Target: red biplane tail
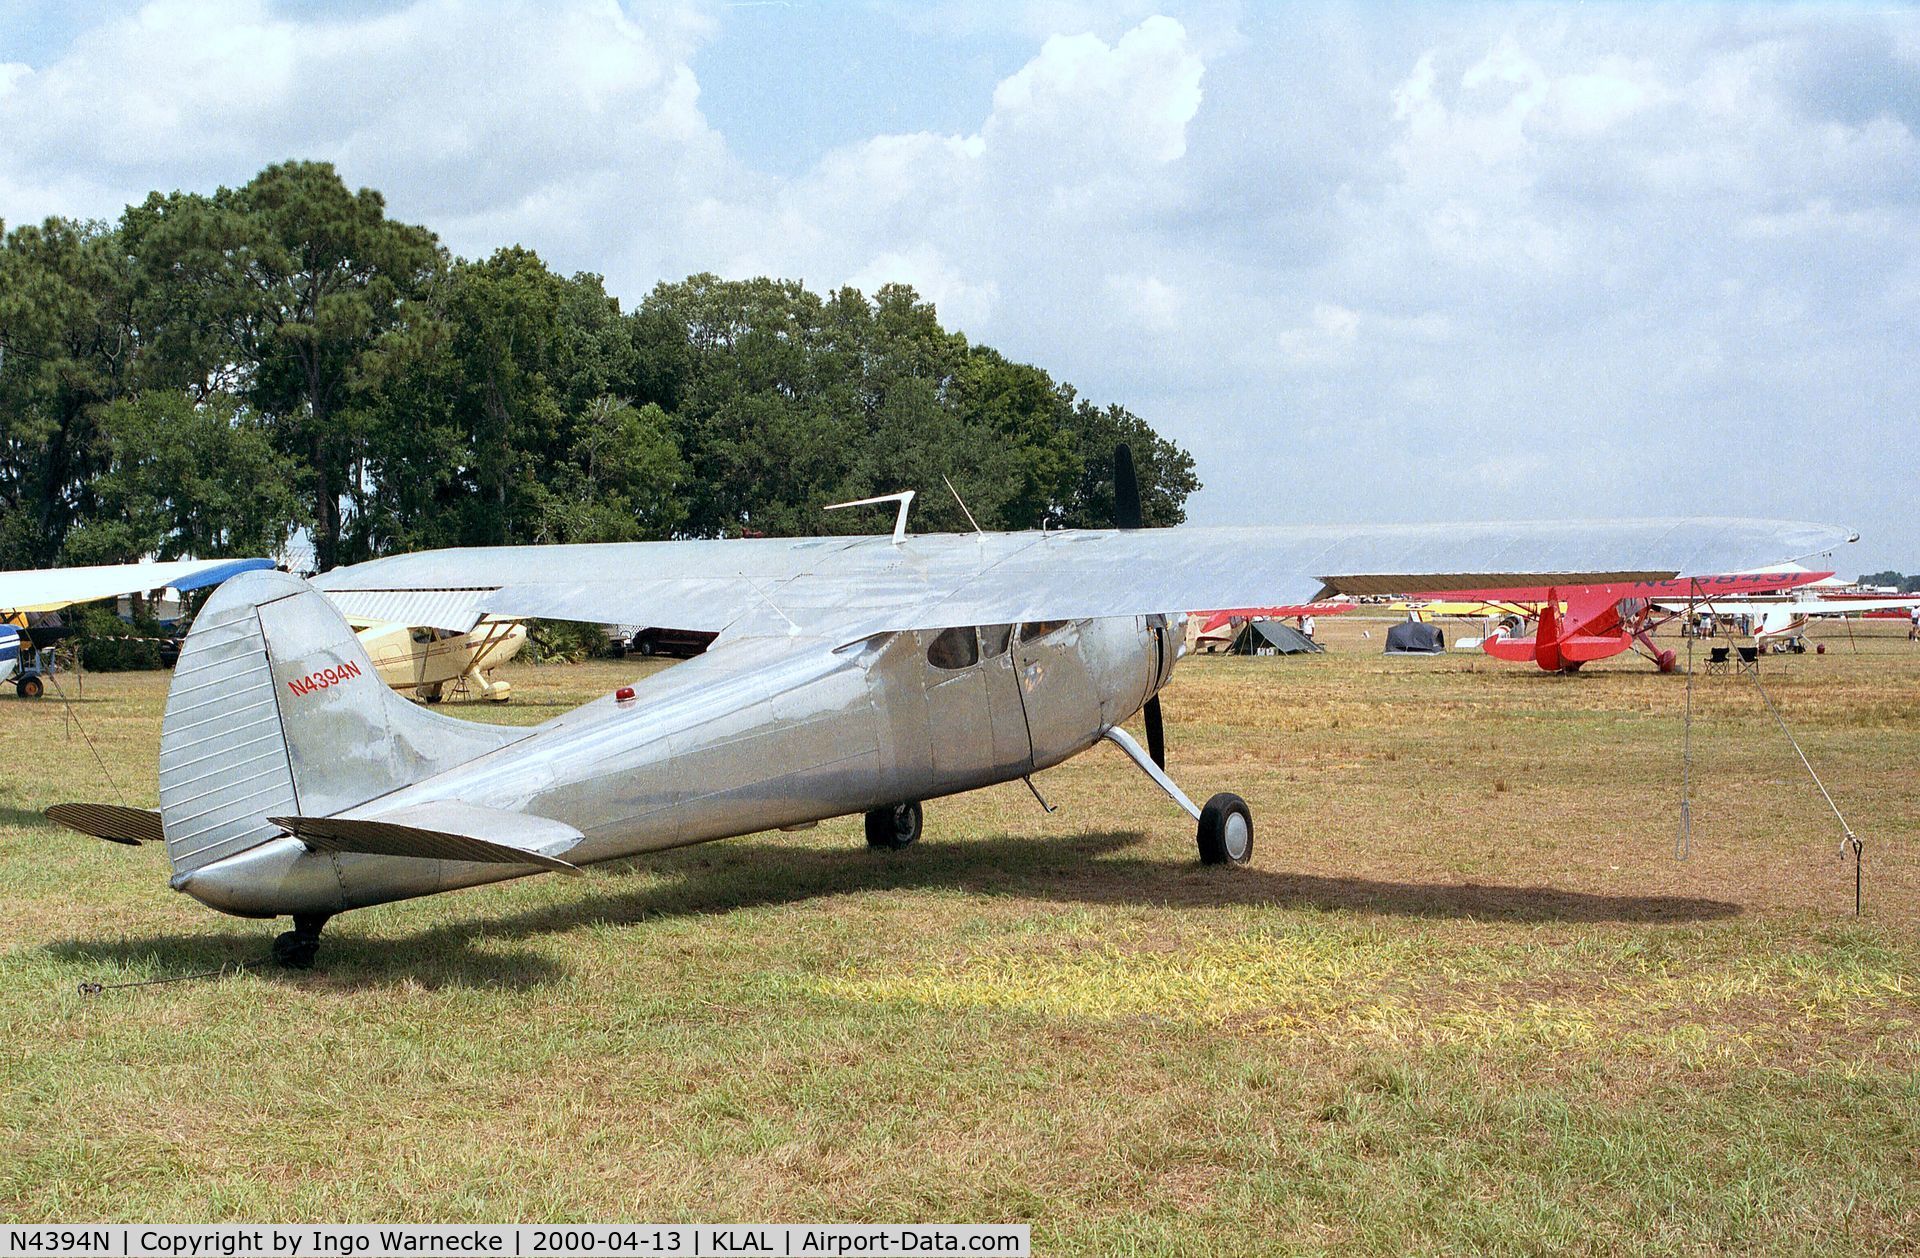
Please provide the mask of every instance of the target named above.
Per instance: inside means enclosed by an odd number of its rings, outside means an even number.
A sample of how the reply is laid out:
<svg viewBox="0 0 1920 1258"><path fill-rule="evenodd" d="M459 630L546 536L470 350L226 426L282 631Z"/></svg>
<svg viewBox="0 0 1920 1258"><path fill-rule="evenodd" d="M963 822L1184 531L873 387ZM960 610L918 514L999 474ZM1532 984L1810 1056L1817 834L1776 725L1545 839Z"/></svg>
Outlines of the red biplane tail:
<svg viewBox="0 0 1920 1258"><path fill-rule="evenodd" d="M1548 587L1540 604L1534 632L1531 636L1496 635L1483 642L1482 650L1498 658L1515 661L1533 660L1546 672L1575 671L1586 662L1611 657L1629 648L1631 637L1621 626L1615 598L1583 599L1577 594L1570 597L1565 614L1561 610L1561 594L1557 587Z"/></svg>

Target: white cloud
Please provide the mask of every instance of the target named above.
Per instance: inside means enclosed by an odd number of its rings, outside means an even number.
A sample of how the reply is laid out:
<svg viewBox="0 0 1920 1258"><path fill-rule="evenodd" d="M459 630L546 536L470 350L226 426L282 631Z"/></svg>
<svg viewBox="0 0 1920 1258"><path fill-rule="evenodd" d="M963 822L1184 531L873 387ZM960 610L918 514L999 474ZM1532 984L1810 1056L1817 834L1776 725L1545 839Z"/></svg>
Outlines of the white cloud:
<svg viewBox="0 0 1920 1258"><path fill-rule="evenodd" d="M724 171L724 145L699 115L695 78L685 63L700 23L667 10L643 27L612 2L526 8L466 0L429 0L369 17L293 19L256 0L156 0L80 35L62 58L17 78L0 103L8 144L0 153L0 191L15 218L55 212L109 214L147 190L241 182L268 162L291 156L334 160L350 179L387 190L401 212L424 219L459 242L470 215L482 229L524 224L552 190L610 169L652 167L657 175L626 190L644 205L664 181L677 191L689 175Z"/></svg>
<svg viewBox="0 0 1920 1258"><path fill-rule="evenodd" d="M1480 514L1490 493L1513 495L1512 511L1804 511L1810 467L1826 512L1893 541L1873 565L1920 562L1904 476L1883 456L1920 412L1910 372L1920 294L1920 14L1846 9L1547 7L1356 10L1311 6L1235 9L1230 3L955 5L902 11L919 37L1015 31L1027 52L935 129L903 125L815 155L790 177L751 169L707 120L696 65L726 54L726 21L701 8L422 0L367 16L296 17L266 3L158 1L87 30L58 58L0 69L0 217L13 224L50 212L110 216L148 190L241 182L272 159L323 157L470 256L519 241L566 269L597 269L627 300L695 270L801 277L816 288L906 280L937 301L948 323L1135 410L1196 449L1208 487L1195 512L1212 521L1271 514L1278 486L1289 518Z"/></svg>
<svg viewBox="0 0 1920 1258"><path fill-rule="evenodd" d="M1130 321L1143 332L1156 335L1166 335L1177 331L1187 313L1187 298L1179 288L1153 275L1129 273L1107 276L1105 283L1106 291L1122 319Z"/></svg>
<svg viewBox="0 0 1920 1258"><path fill-rule="evenodd" d="M1149 17L1111 46L1093 34L1050 37L1033 60L998 85L984 134L994 147L1031 151L1067 166L1127 167L1143 162L1170 162L1185 154L1187 128L1201 105L1203 64L1188 47L1185 28L1169 17Z"/></svg>
<svg viewBox="0 0 1920 1258"><path fill-rule="evenodd" d="M1280 332L1278 339L1279 348L1285 360L1297 366L1319 366L1345 359L1358 339L1362 316L1356 311L1321 302L1313 308L1306 323Z"/></svg>
<svg viewBox="0 0 1920 1258"><path fill-rule="evenodd" d="M936 250L925 245L904 252L891 251L876 257L846 280L869 295L888 283L908 283L923 297L934 302L949 324L964 326L980 326L988 322L999 296L998 284L993 281L969 282Z"/></svg>

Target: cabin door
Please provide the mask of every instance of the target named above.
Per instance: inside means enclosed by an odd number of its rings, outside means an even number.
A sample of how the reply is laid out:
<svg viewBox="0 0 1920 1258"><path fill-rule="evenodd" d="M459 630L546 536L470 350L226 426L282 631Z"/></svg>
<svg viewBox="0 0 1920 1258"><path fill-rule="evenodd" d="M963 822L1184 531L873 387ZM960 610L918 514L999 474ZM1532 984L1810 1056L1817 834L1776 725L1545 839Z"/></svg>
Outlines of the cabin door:
<svg viewBox="0 0 1920 1258"><path fill-rule="evenodd" d="M1020 681L1020 673L1013 642L1014 625L990 625L980 627L981 661L992 729L993 767L998 776L1026 775L1032 770L1033 747Z"/></svg>
<svg viewBox="0 0 1920 1258"><path fill-rule="evenodd" d="M1010 626L990 626L983 629L957 628L926 635L926 696L932 766L938 790L959 790L1021 774L1030 770L1032 749L1011 648Z"/></svg>
<svg viewBox="0 0 1920 1258"><path fill-rule="evenodd" d="M1101 709L1100 694L1082 651L1082 636L1091 622L1038 622L1019 625L1014 653L1031 733L1034 762L1040 767L1048 767L1085 748L1100 732Z"/></svg>

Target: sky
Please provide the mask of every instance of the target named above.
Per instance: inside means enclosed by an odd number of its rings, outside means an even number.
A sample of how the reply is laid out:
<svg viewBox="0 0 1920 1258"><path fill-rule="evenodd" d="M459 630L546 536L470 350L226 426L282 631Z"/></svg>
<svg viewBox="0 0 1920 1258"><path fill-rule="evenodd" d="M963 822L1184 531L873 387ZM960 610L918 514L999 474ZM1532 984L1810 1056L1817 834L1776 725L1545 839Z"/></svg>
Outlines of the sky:
<svg viewBox="0 0 1920 1258"><path fill-rule="evenodd" d="M238 185L276 159L325 159L467 257L522 243L563 271L597 271L626 303L695 271L799 278L815 289L911 282L953 328L1137 413L1194 453L1204 488L1189 504L1196 523L1749 515L1832 521L1860 530L1842 571L1920 570L1914 486L1920 456L1920 8L1879 5L1405 5L752 0L730 4L404 2L0 0L0 221L113 216L151 191Z"/></svg>

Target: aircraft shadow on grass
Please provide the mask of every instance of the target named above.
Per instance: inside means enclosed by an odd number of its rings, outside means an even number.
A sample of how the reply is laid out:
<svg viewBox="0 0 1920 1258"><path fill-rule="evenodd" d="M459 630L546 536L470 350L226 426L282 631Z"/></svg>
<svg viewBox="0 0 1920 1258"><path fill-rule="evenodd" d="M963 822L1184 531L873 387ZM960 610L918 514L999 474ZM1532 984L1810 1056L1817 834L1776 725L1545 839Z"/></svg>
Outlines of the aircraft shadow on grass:
<svg viewBox="0 0 1920 1258"><path fill-rule="evenodd" d="M45 831L49 823L41 811L0 804L0 826L12 826Z"/></svg>
<svg viewBox="0 0 1920 1258"><path fill-rule="evenodd" d="M531 987L566 977L564 968L535 951L475 944L536 938L598 925L633 925L641 947L648 920L725 913L832 896L936 889L1073 904L1151 906L1198 910L1234 906L1361 912L1516 923L1674 923L1731 917L1741 910L1732 902L1688 896L1595 894L1541 886L1400 882L1258 869L1220 869L1124 854L1145 840L1134 832L1103 832L1061 838L1009 836L985 841L926 842L898 853L792 847L765 838L637 858L598 867L592 893L573 901L495 915L482 909L458 921L430 926L408 939L356 937L350 915L328 932L317 971L332 985L379 986L406 980L430 987L475 986ZM248 960L265 954L267 939L262 922L250 928L105 941L67 940L47 946L60 959L188 971ZM623 892L620 879L658 874L671 880ZM268 966L256 972L302 981L299 975Z"/></svg>

